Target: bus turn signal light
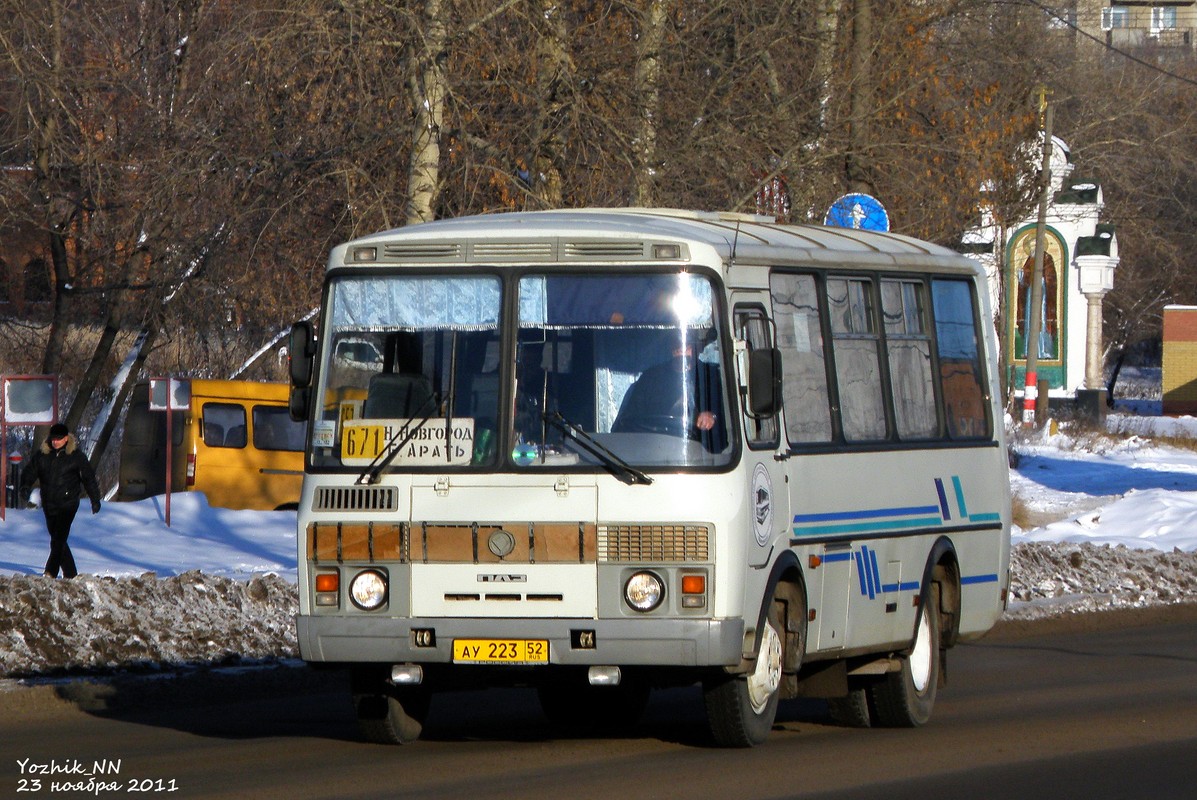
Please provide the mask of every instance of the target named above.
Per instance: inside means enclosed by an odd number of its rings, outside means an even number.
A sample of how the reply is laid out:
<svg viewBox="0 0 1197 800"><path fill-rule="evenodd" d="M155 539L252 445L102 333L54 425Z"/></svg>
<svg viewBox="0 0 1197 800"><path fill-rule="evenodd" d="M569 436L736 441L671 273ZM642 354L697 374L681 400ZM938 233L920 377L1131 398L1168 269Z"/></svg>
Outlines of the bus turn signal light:
<svg viewBox="0 0 1197 800"><path fill-rule="evenodd" d="M337 592L339 589L339 573L321 573L316 575L315 586L317 592Z"/></svg>

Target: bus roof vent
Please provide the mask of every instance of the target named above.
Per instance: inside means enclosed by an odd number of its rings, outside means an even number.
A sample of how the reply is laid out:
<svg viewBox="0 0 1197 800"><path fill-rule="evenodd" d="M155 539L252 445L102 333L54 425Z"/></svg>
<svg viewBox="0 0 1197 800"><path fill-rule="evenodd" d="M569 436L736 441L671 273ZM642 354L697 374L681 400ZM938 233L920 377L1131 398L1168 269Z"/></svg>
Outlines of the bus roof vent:
<svg viewBox="0 0 1197 800"><path fill-rule="evenodd" d="M313 504L313 511L337 511L348 512L352 511L373 512L398 510L398 491L395 487L383 486L321 486L316 489Z"/></svg>
<svg viewBox="0 0 1197 800"><path fill-rule="evenodd" d="M514 242L490 241L479 241L472 243L471 250L472 260L497 262L510 261L546 261L553 260L555 255L555 241L546 239Z"/></svg>
<svg viewBox="0 0 1197 800"><path fill-rule="evenodd" d="M645 243L638 241L603 240L605 241L571 241L564 243L563 252L563 259L593 260L597 259L612 260L639 260L645 258Z"/></svg>
<svg viewBox="0 0 1197 800"><path fill-rule="evenodd" d="M422 242L414 241L408 242L386 244L383 249L383 255L385 259L390 260L424 262L445 262L461 260L462 248L459 243L449 242Z"/></svg>

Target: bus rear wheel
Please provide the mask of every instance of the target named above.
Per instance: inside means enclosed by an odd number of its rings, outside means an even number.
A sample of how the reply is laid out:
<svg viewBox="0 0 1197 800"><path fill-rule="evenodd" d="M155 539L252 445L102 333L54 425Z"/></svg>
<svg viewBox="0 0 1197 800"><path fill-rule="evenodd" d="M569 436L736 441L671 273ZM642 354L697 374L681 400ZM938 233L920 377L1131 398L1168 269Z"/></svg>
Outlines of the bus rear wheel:
<svg viewBox="0 0 1197 800"><path fill-rule="evenodd" d="M870 687L870 699L876 722L882 727L918 727L929 721L936 698L940 669L942 661L939 604L940 591L937 584L933 584L923 601L913 647L909 653L900 657L901 665L899 671L888 673L883 679Z"/></svg>
<svg viewBox="0 0 1197 800"><path fill-rule="evenodd" d="M745 676L720 676L704 682L704 699L709 727L716 744L722 747L751 747L764 742L771 730L777 713L785 650L782 632L785 628L783 603L773 601L762 632L759 651L752 672Z"/></svg>
<svg viewBox="0 0 1197 800"><path fill-rule="evenodd" d="M833 697L828 700L830 716L833 722L842 726L854 728L869 728L873 724L868 699L868 688L864 686L854 686L850 685L849 693L842 697Z"/></svg>

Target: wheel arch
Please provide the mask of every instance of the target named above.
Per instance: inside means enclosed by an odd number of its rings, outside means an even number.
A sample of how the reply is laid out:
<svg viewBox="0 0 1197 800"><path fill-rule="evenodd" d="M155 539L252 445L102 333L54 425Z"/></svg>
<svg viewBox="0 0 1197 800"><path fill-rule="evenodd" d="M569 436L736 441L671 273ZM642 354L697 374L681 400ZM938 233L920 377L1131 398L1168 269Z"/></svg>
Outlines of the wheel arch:
<svg viewBox="0 0 1197 800"><path fill-rule="evenodd" d="M939 613L941 625L941 647L946 648L954 646L958 639L961 602L961 587L959 559L953 541L946 536L941 536L932 546L925 564L921 584L916 624L911 635L912 643L917 631L917 621L921 616L922 606L930 595L930 588L933 583L939 585Z"/></svg>
<svg viewBox="0 0 1197 800"><path fill-rule="evenodd" d="M806 586L799 560L793 552L787 550L781 554L772 567L762 598L756 621L751 652L754 657L759 652L763 627L772 603L778 599L786 604L785 658L784 669L790 674L798 671L805 652L808 599Z"/></svg>

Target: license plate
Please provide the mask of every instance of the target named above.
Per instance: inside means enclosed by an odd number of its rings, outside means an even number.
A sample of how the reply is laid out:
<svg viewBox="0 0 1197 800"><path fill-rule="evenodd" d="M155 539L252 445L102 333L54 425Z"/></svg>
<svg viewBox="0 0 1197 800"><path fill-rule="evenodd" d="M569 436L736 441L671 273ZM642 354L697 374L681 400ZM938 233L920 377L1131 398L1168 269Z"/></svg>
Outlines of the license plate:
<svg viewBox="0 0 1197 800"><path fill-rule="evenodd" d="M456 639L453 643L453 658L455 663L498 664L548 664L548 644L546 640Z"/></svg>

